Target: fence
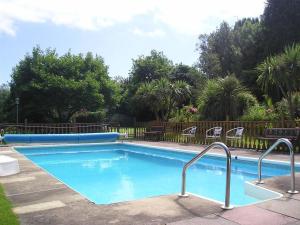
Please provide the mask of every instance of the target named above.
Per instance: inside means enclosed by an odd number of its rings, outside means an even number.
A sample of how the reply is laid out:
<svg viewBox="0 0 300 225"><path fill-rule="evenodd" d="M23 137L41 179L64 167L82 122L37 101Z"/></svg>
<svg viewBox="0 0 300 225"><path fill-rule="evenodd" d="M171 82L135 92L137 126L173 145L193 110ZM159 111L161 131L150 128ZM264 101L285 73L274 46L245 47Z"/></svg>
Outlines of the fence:
<svg viewBox="0 0 300 225"><path fill-rule="evenodd" d="M179 123L171 122L161 122L154 121L150 122L136 122L131 126L122 126L118 123L50 123L38 124L34 123L22 124L0 124L0 129L4 129L6 133L15 133L19 134L24 133L33 134L62 133L81 133L104 132L114 132L127 133L130 139L143 140L144 138L144 132L152 126L157 125L164 126L166 131L161 138L164 141L183 143L207 144L211 143L211 140L205 140L205 133L207 129L218 126L223 128L223 134L227 131L235 127L245 127L244 134L241 140L235 141L233 140L226 143L229 147L245 148L250 149L265 149L270 146L271 142L258 139L263 133L266 128L289 128L300 127L300 121L278 121L274 122L266 121L218 121L203 121ZM181 135L183 129L193 126L197 126L197 132L195 138L189 138ZM296 148L299 152L300 143L296 143ZM221 141L225 142L224 135Z"/></svg>
<svg viewBox="0 0 300 225"><path fill-rule="evenodd" d="M56 133L54 134L76 133L85 133L106 132L118 132L120 128L120 125L116 123L106 123L108 124L100 123L50 123L40 124L32 123L34 124L27 123L29 124L0 124L0 129L4 129L5 134L6 133L15 134L51 134Z"/></svg>
<svg viewBox="0 0 300 225"><path fill-rule="evenodd" d="M225 132L236 127L244 127L244 134L241 140L229 140L226 144L230 147L253 149L261 150L266 149L273 143L271 141L263 140L257 138L263 136L264 130L267 128L294 128L300 126L300 121L277 121L273 122L267 121L201 121L184 123L164 122L160 122L154 121L146 123L141 122L137 122L135 128L135 139L143 139L143 133L152 126L156 125L159 126L164 126L166 131L164 135L162 136L162 140L171 142L184 143L188 142L197 144L201 144L205 145L211 143L213 140L205 140L206 131L210 128L218 126L223 128L223 135L221 141L225 142ZM197 126L197 132L195 138L191 138L185 137L181 135L183 129L192 126ZM299 151L300 144L298 141L295 145L297 150Z"/></svg>

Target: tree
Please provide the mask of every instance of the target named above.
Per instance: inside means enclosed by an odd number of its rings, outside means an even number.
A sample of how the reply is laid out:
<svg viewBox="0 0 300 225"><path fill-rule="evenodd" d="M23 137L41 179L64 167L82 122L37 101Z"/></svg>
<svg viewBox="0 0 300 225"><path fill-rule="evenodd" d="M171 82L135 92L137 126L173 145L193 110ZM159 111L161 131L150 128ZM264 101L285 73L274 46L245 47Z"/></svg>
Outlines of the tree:
<svg viewBox="0 0 300 225"><path fill-rule="evenodd" d="M255 70L256 65L264 59L262 39L262 26L258 18L244 18L236 22L232 29L227 23L223 22L217 30L208 35L207 34L199 36L199 44L196 46L200 54L199 61L199 67L209 78L224 77L233 72L239 80L249 89L259 96L262 94L256 84L257 74Z"/></svg>
<svg viewBox="0 0 300 225"><path fill-rule="evenodd" d="M145 105L154 113L157 120L161 120L166 121L168 120L172 111L179 105L186 100L186 99L190 94L190 86L186 82L182 81L176 81L172 83L168 79L163 78L159 80L154 80L151 82L147 82L141 85L137 91L135 97L136 101Z"/></svg>
<svg viewBox="0 0 300 225"><path fill-rule="evenodd" d="M20 98L20 115L21 121L26 118L31 122L45 122L47 121L68 122L73 114L83 109L90 111L97 111L105 109L104 105L116 104L108 101L114 93L105 91L113 87L109 86L110 80L108 75L107 68L102 58L97 56L95 57L89 52L85 57L81 54L77 55L73 55L69 52L64 55L59 57L55 50L49 49L42 51L39 47L33 48L32 55L27 54L14 69L12 75L12 80L10 85L11 89L11 93L10 98L14 100L15 96Z"/></svg>
<svg viewBox="0 0 300 225"><path fill-rule="evenodd" d="M233 64L233 69L232 73L236 74L236 76L241 82L244 85L261 100L262 93L256 82L258 76L255 67L264 59L265 55L263 54L264 50L264 46L262 40L262 25L258 18L244 18L236 22L232 31L233 33L233 38L235 53L235 60Z"/></svg>
<svg viewBox="0 0 300 225"><path fill-rule="evenodd" d="M148 112L152 110L147 106L147 104L142 107L138 104L137 104L135 96L138 89L143 83L164 78L168 78L169 74L173 67L172 61L167 58L163 53L164 52L159 52L153 49L149 55L145 56L143 55L138 57L137 59L133 60L133 64L130 72L128 80L125 85L127 90L125 91L126 97L123 96L121 106L123 110L125 109L129 114L135 117L139 120L149 120L153 119L153 114Z"/></svg>
<svg viewBox="0 0 300 225"><path fill-rule="evenodd" d="M300 0L267 0L266 6L263 13L262 18L262 22L264 29L263 34L264 34L265 56L274 55L279 53L283 51L285 46L300 42Z"/></svg>
<svg viewBox="0 0 300 225"><path fill-rule="evenodd" d="M192 67L187 65L181 64L177 64L179 65L175 65L169 75L171 81L183 81L190 85L191 89L191 98L187 99L188 102L185 103L189 104L190 103L195 104L197 98L201 92L202 89L205 84L207 77L199 71L196 67Z"/></svg>
<svg viewBox="0 0 300 225"><path fill-rule="evenodd" d="M229 73L233 71L232 67L235 59L235 52L233 46L233 40L232 31L230 27L227 22L222 22L217 30L209 35L200 35L199 38L200 43L197 45L197 49L200 53L199 62L199 66L204 73L211 78L220 77L225 77Z"/></svg>
<svg viewBox="0 0 300 225"><path fill-rule="evenodd" d="M292 94L300 90L300 44L296 44L285 48L283 53L278 55L269 57L257 67L257 69L259 76L257 81L258 83L266 93L270 93L274 88L278 88L284 98L288 100L290 114L294 119L294 113L295 111L292 99Z"/></svg>
<svg viewBox="0 0 300 225"><path fill-rule="evenodd" d="M149 56L141 56L137 58L139 59L133 60L133 65L130 74L130 79L133 84L137 84L145 82L150 82L153 80L164 78L167 78L169 73L172 68L173 64L163 53L164 52L160 52L153 50L152 50Z"/></svg>
<svg viewBox="0 0 300 225"><path fill-rule="evenodd" d="M256 98L246 90L234 76L228 76L224 78L220 78L208 81L206 86L202 94L198 100L198 105L199 111L204 119L211 120L235 120L242 115L251 106L257 104Z"/></svg>
<svg viewBox="0 0 300 225"><path fill-rule="evenodd" d="M0 124L2 121L2 123L6 122L5 120L7 116L6 110L6 106L8 98L10 94L10 90L8 85L4 84L3 83L0 87Z"/></svg>

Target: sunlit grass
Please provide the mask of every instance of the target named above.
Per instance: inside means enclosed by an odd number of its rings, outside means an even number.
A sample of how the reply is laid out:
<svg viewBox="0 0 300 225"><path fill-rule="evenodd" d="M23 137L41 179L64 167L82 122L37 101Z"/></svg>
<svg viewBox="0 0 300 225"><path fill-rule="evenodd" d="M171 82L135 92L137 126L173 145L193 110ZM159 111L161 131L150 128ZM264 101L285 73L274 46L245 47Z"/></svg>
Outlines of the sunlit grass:
<svg viewBox="0 0 300 225"><path fill-rule="evenodd" d="M20 224L18 219L16 215L12 212L12 206L8 199L5 196L4 191L2 186L0 184L0 224L3 225L18 225Z"/></svg>

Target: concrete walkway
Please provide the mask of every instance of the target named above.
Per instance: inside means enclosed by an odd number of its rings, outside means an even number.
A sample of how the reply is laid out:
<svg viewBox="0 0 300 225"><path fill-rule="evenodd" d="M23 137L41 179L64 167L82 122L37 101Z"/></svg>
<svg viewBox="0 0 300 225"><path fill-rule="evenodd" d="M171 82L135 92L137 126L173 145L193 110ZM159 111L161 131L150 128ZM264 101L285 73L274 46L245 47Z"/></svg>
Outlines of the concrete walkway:
<svg viewBox="0 0 300 225"><path fill-rule="evenodd" d="M300 194L292 195L285 193L289 188L290 181L288 177L278 177L267 180L263 186L281 193L285 196L277 200L273 200L249 206L240 207L225 211L221 209L219 204L193 196L186 198L179 198L174 195L162 196L133 201L107 205L96 205L86 199L36 166L22 155L16 152L11 147L0 147L0 154L9 155L18 159L21 167L21 173L12 176L0 178L0 182L4 187L7 196L12 202L14 206L14 211L19 215L22 225L39 225L44 224L59 225L63 224L68 225L96 225L123 224L121 225L147 224L151 225L164 224L180 225L203 224L249 224L253 225L294 224L300 224ZM192 150L201 150L201 147L193 145L181 145L172 143L158 142L134 142L138 143ZM254 151L244 150L233 150L232 155L257 157L261 154ZM288 155L278 154L274 154L269 158L273 159L288 160ZM300 190L300 174L296 175L296 189ZM296 161L300 162L300 158L297 154Z"/></svg>

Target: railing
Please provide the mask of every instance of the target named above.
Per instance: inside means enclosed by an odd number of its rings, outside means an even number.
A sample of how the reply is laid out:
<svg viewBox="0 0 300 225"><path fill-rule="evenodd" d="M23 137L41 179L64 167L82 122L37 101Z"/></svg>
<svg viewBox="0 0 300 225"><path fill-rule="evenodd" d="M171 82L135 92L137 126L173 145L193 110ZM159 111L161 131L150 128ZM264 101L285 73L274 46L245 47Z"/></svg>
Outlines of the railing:
<svg viewBox="0 0 300 225"><path fill-rule="evenodd" d="M264 183L262 180L262 174L261 176L262 170L262 160L272 151L280 144L285 144L289 148L290 154L290 159L291 185L291 190L288 191L288 193L293 194L295 194L299 192L295 190L295 168L294 155L293 146L291 142L288 139L284 138L280 138L264 153L261 155L258 161L258 181L255 183L260 184Z"/></svg>
<svg viewBox="0 0 300 225"><path fill-rule="evenodd" d="M195 162L201 158L211 149L215 147L220 147L224 149L226 153L227 160L226 161L226 183L225 200L225 204L221 207L224 209L232 209L232 207L230 205L230 189L231 169L231 154L228 148L224 143L219 142L215 142L213 143L207 147L200 153L188 162L185 165L182 172L182 187L180 197L185 197L189 196L186 193L186 172L189 167Z"/></svg>

